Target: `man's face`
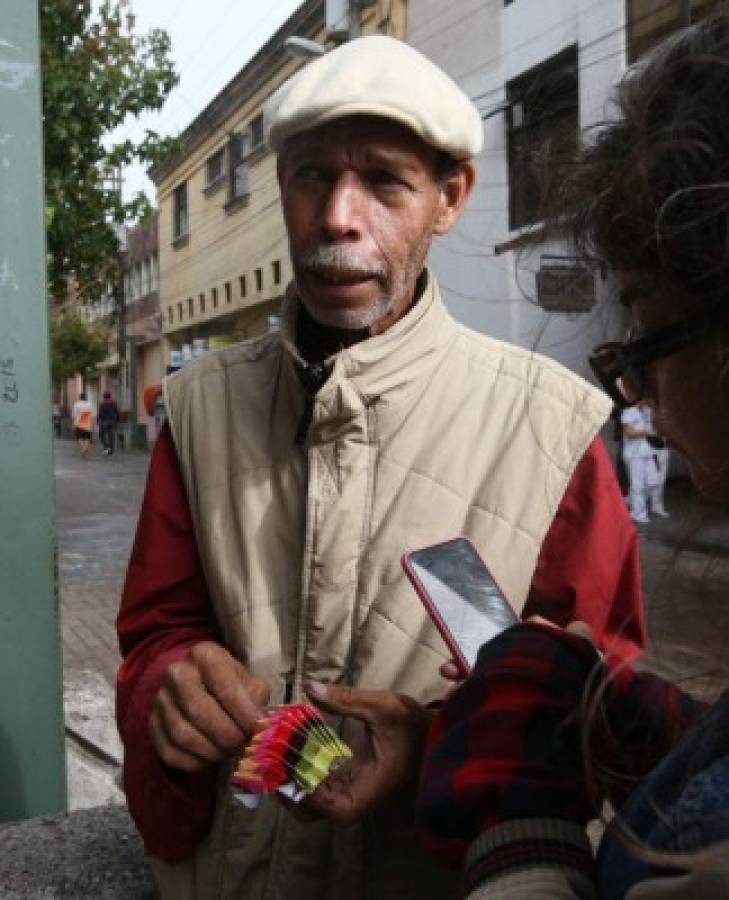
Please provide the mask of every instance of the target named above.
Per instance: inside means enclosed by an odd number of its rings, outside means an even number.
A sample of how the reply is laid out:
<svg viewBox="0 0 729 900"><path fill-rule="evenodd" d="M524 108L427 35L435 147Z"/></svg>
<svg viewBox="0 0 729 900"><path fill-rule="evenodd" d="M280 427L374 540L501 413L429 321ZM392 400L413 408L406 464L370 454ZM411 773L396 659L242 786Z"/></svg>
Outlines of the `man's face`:
<svg viewBox="0 0 729 900"><path fill-rule="evenodd" d="M424 265L433 234L450 228L447 194L435 179L436 152L408 129L384 118L357 116L337 120L292 138L280 156L278 173L296 285L301 299L312 317L322 325L354 331L365 329L377 334L401 316L413 300L416 280Z"/></svg>

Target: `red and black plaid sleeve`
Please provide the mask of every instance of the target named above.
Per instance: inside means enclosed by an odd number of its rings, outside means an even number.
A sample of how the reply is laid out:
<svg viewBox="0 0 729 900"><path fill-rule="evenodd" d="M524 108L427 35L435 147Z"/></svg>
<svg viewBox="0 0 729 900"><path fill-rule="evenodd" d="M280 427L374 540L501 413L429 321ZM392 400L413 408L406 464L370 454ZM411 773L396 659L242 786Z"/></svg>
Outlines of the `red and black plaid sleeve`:
<svg viewBox="0 0 729 900"><path fill-rule="evenodd" d="M671 747L701 708L670 684L648 673L640 673L616 661L603 664L589 641L548 626L523 624L508 630L482 648L471 676L456 690L433 720L424 759L418 806L418 824L428 849L453 863L461 863L466 847L486 832L498 849L478 857L478 872L545 859L587 872L593 866L588 843L574 838L585 823L596 814L607 788L612 800L623 798L637 778L650 769ZM587 735L591 763L589 778L585 776L583 739ZM609 785L597 776L604 771L612 773Z"/></svg>
<svg viewBox="0 0 729 900"><path fill-rule="evenodd" d="M461 862L466 847L477 835L510 819L555 817L585 823L596 811L584 781L580 759L579 708L586 684L600 657L588 641L548 626L524 624L515 626L482 647L472 674L452 695L434 719L428 739L418 805L418 823L428 849L453 862Z"/></svg>

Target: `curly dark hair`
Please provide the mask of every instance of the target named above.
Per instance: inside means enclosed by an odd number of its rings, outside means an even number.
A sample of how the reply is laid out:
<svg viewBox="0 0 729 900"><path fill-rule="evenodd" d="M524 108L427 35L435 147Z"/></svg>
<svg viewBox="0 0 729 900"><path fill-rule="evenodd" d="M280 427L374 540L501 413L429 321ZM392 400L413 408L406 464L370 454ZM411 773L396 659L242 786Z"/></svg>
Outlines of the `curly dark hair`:
<svg viewBox="0 0 729 900"><path fill-rule="evenodd" d="M724 301L729 293L729 15L726 10L676 34L625 74L614 99L616 118L600 124L574 160L553 170L549 195L553 228L572 237L579 252L616 270L634 272L689 308Z"/></svg>

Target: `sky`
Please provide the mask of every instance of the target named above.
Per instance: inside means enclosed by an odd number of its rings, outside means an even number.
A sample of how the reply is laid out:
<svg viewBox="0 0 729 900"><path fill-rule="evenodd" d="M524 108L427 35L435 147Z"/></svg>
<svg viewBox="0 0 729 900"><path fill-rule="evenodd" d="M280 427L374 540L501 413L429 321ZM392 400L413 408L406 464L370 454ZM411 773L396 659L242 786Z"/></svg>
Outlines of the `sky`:
<svg viewBox="0 0 729 900"><path fill-rule="evenodd" d="M113 139L141 140L147 127L163 134L177 134L189 124L281 25L301 5L302 0L183 0L131 0L136 22L135 32L143 34L156 27L166 29L172 40L171 55L180 78L179 84L171 93L160 113L148 113L138 119L131 119L113 133ZM127 199L143 189L154 200L154 187L140 165L124 170L124 195Z"/></svg>

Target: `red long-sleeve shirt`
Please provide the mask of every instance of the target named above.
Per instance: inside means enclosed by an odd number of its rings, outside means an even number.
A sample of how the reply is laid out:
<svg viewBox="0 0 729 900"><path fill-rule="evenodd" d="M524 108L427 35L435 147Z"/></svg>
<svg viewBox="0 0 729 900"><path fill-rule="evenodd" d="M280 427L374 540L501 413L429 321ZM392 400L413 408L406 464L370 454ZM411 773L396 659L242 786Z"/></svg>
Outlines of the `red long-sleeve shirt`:
<svg viewBox="0 0 729 900"><path fill-rule="evenodd" d="M188 857L209 830L214 805L214 766L191 775L167 768L157 757L147 732L149 714L165 668L201 640L221 640L203 576L182 477L169 430L165 426L153 450L138 528L127 573L117 625L123 661L117 680L117 718L125 750L124 781L129 808L144 839L147 852L171 863ZM524 614L539 613L561 625L578 618L591 624L597 642L627 659L636 656L644 644L644 625L637 540L602 441L595 439L576 468L540 552Z"/></svg>

